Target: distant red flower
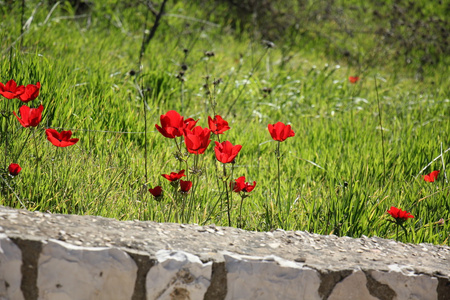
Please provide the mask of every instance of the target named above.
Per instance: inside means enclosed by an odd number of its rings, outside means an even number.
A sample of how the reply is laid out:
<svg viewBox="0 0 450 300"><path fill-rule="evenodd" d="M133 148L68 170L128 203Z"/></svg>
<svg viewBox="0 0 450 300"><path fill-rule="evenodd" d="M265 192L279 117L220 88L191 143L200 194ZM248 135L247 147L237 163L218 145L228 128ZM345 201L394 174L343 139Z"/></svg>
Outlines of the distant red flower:
<svg viewBox="0 0 450 300"><path fill-rule="evenodd" d="M186 193L190 191L188 190L190 190L192 186L192 182L190 181L186 181L180 180L180 186L181 192Z"/></svg>
<svg viewBox="0 0 450 300"><path fill-rule="evenodd" d="M432 172L431 173L426 175L422 175L424 180L427 182L434 182L437 178L440 172L440 170L436 170Z"/></svg>
<svg viewBox="0 0 450 300"><path fill-rule="evenodd" d="M254 189L256 185L256 181L253 181L253 185L247 182L245 182L245 176L240 176L242 177L237 178L233 184L232 182L232 185L233 191L238 193L242 191L243 192L250 192Z"/></svg>
<svg viewBox="0 0 450 300"><path fill-rule="evenodd" d="M153 188L148 189L150 190L148 191L157 199L162 197L163 195L163 191L161 186L157 186Z"/></svg>
<svg viewBox="0 0 450 300"><path fill-rule="evenodd" d="M269 132L274 140L279 141L281 142L285 140L289 137L291 137L295 136L295 134L290 125L285 125L285 124L281 122L277 122L276 124L269 124L268 127Z"/></svg>
<svg viewBox="0 0 450 300"><path fill-rule="evenodd" d="M72 132L70 130L68 131L61 131L61 133L53 129L48 128L50 129L46 129L46 131L47 139L54 145L58 147L64 147L71 146L77 143L80 139L76 138L71 139Z"/></svg>
<svg viewBox="0 0 450 300"><path fill-rule="evenodd" d="M41 122L42 116L42 112L44 108L41 104L38 108L29 108L28 106L24 105L19 109L19 112L21 116L21 118L19 118L16 114L16 112L13 112L13 113L23 127L35 127Z"/></svg>
<svg viewBox="0 0 450 300"><path fill-rule="evenodd" d="M228 127L228 122L222 119L223 118L219 115L216 115L213 120L209 115L208 118L208 123L209 127L213 133L217 135L220 134L221 134L230 129L229 125Z"/></svg>
<svg viewBox="0 0 450 300"><path fill-rule="evenodd" d="M24 93L25 89L24 85L18 86L17 87L17 83L12 79L11 79L4 85L0 81L0 94L8 99L12 99L17 97L23 93Z"/></svg>
<svg viewBox="0 0 450 300"><path fill-rule="evenodd" d="M211 141L210 139L210 135L211 131L207 128L203 128L199 126L195 127L194 127L192 131L187 131L185 135L185 144L187 149L189 153L198 154L203 154L209 145Z"/></svg>
<svg viewBox="0 0 450 300"><path fill-rule="evenodd" d="M178 137L183 135L183 129L187 126L184 122L183 118L177 111L171 110L166 113L165 115L161 115L160 118L161 126L155 124L156 129L165 137L169 138L173 138Z"/></svg>
<svg viewBox="0 0 450 300"><path fill-rule="evenodd" d="M41 88L40 82L37 82L36 85L28 84L25 88L24 92L17 97L21 100L21 101L26 103L27 102L31 101L37 98L39 94L40 86Z"/></svg>
<svg viewBox="0 0 450 300"><path fill-rule="evenodd" d="M185 173L185 170L182 170L177 173L175 172L171 172L170 175L164 174L160 175L162 176L171 182L176 181L183 177L183 176L187 176L183 173Z"/></svg>
<svg viewBox="0 0 450 300"><path fill-rule="evenodd" d="M12 163L11 163L8 168L9 174L12 176L16 176L20 173L21 169L22 168L18 165L20 164Z"/></svg>
<svg viewBox="0 0 450 300"><path fill-rule="evenodd" d="M356 76L349 76L349 78L348 78L350 83L354 84L358 82L360 78Z"/></svg>
<svg viewBox="0 0 450 300"><path fill-rule="evenodd" d="M242 147L241 145L237 145L233 146L230 141L225 141L221 143L217 142L215 142L216 146L214 148L215 153L216 157L217 160L223 163L229 163L233 161L238 154Z"/></svg>
<svg viewBox="0 0 450 300"><path fill-rule="evenodd" d="M415 218L410 213L402 210L393 206L391 206L390 210L387 210L388 213L398 222L403 222L407 220L409 218Z"/></svg>

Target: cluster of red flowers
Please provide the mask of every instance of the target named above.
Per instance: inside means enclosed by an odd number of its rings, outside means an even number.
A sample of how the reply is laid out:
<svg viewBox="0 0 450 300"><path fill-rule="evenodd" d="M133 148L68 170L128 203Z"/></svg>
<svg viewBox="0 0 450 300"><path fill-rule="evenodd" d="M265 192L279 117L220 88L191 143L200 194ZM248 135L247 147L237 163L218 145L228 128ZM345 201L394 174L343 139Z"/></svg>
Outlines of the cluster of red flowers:
<svg viewBox="0 0 450 300"><path fill-rule="evenodd" d="M426 175L422 175L424 180L427 182L434 182L437 178L440 172L440 170L436 170L432 172L431 173Z"/></svg>
<svg viewBox="0 0 450 300"><path fill-rule="evenodd" d="M39 95L41 85L39 81L36 85L30 84L26 86L20 85L19 87L16 82L12 79L5 84L0 82L0 95L8 99L18 99L25 103L35 100ZM38 108L33 108L23 105L19 108L20 117L13 110L13 114L24 128L33 127L37 127L41 121L44 107L41 103ZM54 145L58 147L65 147L73 145L78 142L78 139L71 139L72 131L63 131L60 133L53 129L48 128L46 132L47 139ZM11 163L8 169L10 176L17 176L21 170L20 166L15 163Z"/></svg>
<svg viewBox="0 0 450 300"><path fill-rule="evenodd" d="M219 115L212 117L208 116L208 128L204 128L196 126L198 121L191 118L186 119L177 112L172 110L160 116L160 124L155 124L156 129L165 137L172 139L179 137L184 137L184 143L188 152L195 155L204 154L211 142L211 133L217 135L221 134L230 129L228 123ZM214 148L216 159L224 164L229 163L234 163L235 159L242 147L241 145L233 145L230 141L225 141L221 143L215 142L216 146ZM185 169L177 173L173 172L170 175L162 174L162 176L171 182L180 187L180 191L186 193L192 188L192 181L184 181L180 179L184 176ZM157 186L149 190L155 198L160 198L163 194L162 186ZM249 193L253 189L246 189Z"/></svg>

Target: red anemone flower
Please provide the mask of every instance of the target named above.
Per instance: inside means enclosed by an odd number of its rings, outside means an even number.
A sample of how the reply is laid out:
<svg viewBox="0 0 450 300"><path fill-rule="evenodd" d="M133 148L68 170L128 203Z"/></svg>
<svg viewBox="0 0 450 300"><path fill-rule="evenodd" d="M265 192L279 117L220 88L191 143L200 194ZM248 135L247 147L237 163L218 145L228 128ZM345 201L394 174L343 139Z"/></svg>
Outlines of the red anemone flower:
<svg viewBox="0 0 450 300"><path fill-rule="evenodd" d="M28 106L24 105L20 107L19 112L21 116L21 118L20 119L14 111L13 113L23 127L35 127L41 122L42 116L42 112L44 108L41 104L38 108L29 108Z"/></svg>
<svg viewBox="0 0 450 300"><path fill-rule="evenodd" d="M160 175L162 176L171 182L176 181L183 177L183 176L187 176L183 173L185 173L185 170L182 170L177 173L175 172L171 172L170 175L164 174Z"/></svg>
<svg viewBox="0 0 450 300"><path fill-rule="evenodd" d="M18 165L20 164L12 163L11 163L8 168L9 174L12 176L16 176L20 173L21 169L22 168Z"/></svg>
<svg viewBox="0 0 450 300"><path fill-rule="evenodd" d="M225 141L221 143L217 142L215 142L216 146L214 147L216 158L217 160L223 163L229 163L233 161L238 154L242 147L241 145L237 145L233 146L230 141Z"/></svg>
<svg viewBox="0 0 450 300"><path fill-rule="evenodd" d="M360 78L356 76L349 76L349 78L348 78L350 83L354 84L358 82Z"/></svg>
<svg viewBox="0 0 450 300"><path fill-rule="evenodd" d="M192 182L190 181L186 181L180 180L180 186L181 192L186 193L188 193L192 186Z"/></svg>
<svg viewBox="0 0 450 300"><path fill-rule="evenodd" d="M150 190L148 191L157 199L162 197L163 195L163 191L161 186L157 186L153 188L148 189Z"/></svg>
<svg viewBox="0 0 450 300"><path fill-rule="evenodd" d="M184 122L183 118L177 111L171 110L166 113L165 115L161 115L160 118L161 126L155 124L156 129L165 137L169 138L173 138L178 137L183 135L183 129L187 126Z"/></svg>
<svg viewBox="0 0 450 300"><path fill-rule="evenodd" d="M193 118L189 118L183 121L184 125L183 130L183 134L185 135L192 130L198 121L199 120L194 120Z"/></svg>
<svg viewBox="0 0 450 300"><path fill-rule="evenodd" d="M245 182L245 176L240 176L242 177L237 178L233 184L232 182L232 185L233 191L238 193L242 191L243 192L250 192L254 189L256 185L256 181L253 181L253 185L252 186L249 182Z"/></svg>
<svg viewBox="0 0 450 300"><path fill-rule="evenodd" d="M37 82L36 85L28 84L25 88L24 92L17 97L21 100L21 101L26 103L27 102L31 101L37 98L39 94L40 86L41 88L40 82Z"/></svg>
<svg viewBox="0 0 450 300"><path fill-rule="evenodd" d="M203 154L209 145L211 141L210 138L210 133L211 133L210 129L197 126L198 127L194 127L192 131L186 131L185 138L185 144L187 149L189 153L198 154Z"/></svg>
<svg viewBox="0 0 450 300"><path fill-rule="evenodd" d="M426 175L422 175L424 180L427 182L434 182L437 178L440 172L440 170L436 170L432 172L431 173Z"/></svg>
<svg viewBox="0 0 450 300"><path fill-rule="evenodd" d="M53 129L49 128L50 129L46 129L46 131L47 139L54 145L58 147L64 147L71 146L77 143L80 139L76 138L71 139L72 132L70 130L68 131L61 131L61 133L60 133Z"/></svg>
<svg viewBox="0 0 450 300"><path fill-rule="evenodd" d="M209 115L208 118L208 123L209 127L213 133L217 135L220 134L221 134L230 129L229 125L228 127L228 122L222 119L223 118L219 115L216 115L213 120Z"/></svg>
<svg viewBox="0 0 450 300"><path fill-rule="evenodd" d="M8 99L12 99L17 97L23 93L24 93L25 89L24 85L18 86L17 87L17 83L12 79L11 79L4 85L0 81L0 94Z"/></svg>
<svg viewBox="0 0 450 300"><path fill-rule="evenodd" d="M414 216L409 213L393 206L391 206L390 210L387 210L388 213L398 222L403 222L407 220L409 218L414 218Z"/></svg>
<svg viewBox="0 0 450 300"><path fill-rule="evenodd" d="M285 125L285 124L281 122L277 122L276 124L269 124L268 127L269 132L274 140L279 141L281 142L285 140L289 137L291 137L295 136L295 134L290 125Z"/></svg>

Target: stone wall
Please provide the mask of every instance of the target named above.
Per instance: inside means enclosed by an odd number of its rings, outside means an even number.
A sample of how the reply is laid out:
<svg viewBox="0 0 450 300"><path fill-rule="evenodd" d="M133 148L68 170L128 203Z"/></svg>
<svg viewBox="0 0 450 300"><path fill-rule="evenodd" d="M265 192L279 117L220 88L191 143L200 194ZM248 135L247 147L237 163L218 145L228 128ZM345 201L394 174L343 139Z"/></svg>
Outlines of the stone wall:
<svg viewBox="0 0 450 300"><path fill-rule="evenodd" d="M405 244L373 237L352 238L331 236L323 236L297 231L249 232L233 228L132 221L120 222L116 220L90 216L57 215L0 208L0 299L109 299L304 299L308 300L321 299L374 299L433 299L450 300L450 247L427 244Z"/></svg>

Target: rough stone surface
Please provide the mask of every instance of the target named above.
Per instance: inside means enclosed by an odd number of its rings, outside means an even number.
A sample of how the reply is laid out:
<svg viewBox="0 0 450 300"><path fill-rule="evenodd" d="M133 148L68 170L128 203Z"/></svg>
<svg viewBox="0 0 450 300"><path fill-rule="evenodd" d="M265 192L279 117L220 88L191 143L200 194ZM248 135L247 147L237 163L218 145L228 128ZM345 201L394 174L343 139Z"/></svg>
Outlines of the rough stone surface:
<svg viewBox="0 0 450 300"><path fill-rule="evenodd" d="M234 255L224 254L228 276L228 287L227 300L238 299L254 299L269 300L274 299L321 300L318 291L320 284L320 278L318 272L309 268L303 266L303 264L284 260L274 256L269 256L264 258L250 257L245 257Z"/></svg>
<svg viewBox="0 0 450 300"><path fill-rule="evenodd" d="M160 250L156 254L157 263L150 270L147 275L146 287L148 300L179 299L203 299L206 292L210 284L212 269L212 262L202 263L197 256L181 251Z"/></svg>
<svg viewBox="0 0 450 300"><path fill-rule="evenodd" d="M24 299L20 286L20 281L15 280L21 277L21 273L22 257L19 247L14 244L5 234L0 234L0 299Z"/></svg>
<svg viewBox="0 0 450 300"><path fill-rule="evenodd" d="M382 300L411 299L429 299L448 300L450 293L450 247L427 244L406 244L374 237L352 238L320 235L297 231L250 232L234 228L132 221L122 221L92 216L61 215L10 209L0 206L0 298L11 299L129 299L137 300L152 299L219 299L378 299ZM103 291L121 287L122 294ZM18 296L8 296L4 291ZM8 267L15 271L3 271Z"/></svg>
<svg viewBox="0 0 450 300"><path fill-rule="evenodd" d="M84 247L75 246L61 241L51 240L43 246L38 266L38 279L37 284L39 288L39 299L51 300L80 299L131 299L134 289L137 271L137 267L133 259L123 251L116 248Z"/></svg>

